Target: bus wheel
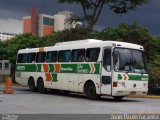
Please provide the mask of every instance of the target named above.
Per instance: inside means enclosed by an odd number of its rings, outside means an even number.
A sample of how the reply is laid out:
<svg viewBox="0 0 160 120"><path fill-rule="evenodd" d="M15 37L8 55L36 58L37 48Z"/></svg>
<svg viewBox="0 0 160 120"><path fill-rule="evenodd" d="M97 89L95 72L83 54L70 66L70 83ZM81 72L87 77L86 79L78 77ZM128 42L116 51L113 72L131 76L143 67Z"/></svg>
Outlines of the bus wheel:
<svg viewBox="0 0 160 120"><path fill-rule="evenodd" d="M125 97L123 96L114 96L113 98L118 101L120 101Z"/></svg>
<svg viewBox="0 0 160 120"><path fill-rule="evenodd" d="M37 84L38 92L42 93L43 95L46 91L46 88L45 90L43 79L41 78L42 79L38 79Z"/></svg>
<svg viewBox="0 0 160 120"><path fill-rule="evenodd" d="M37 89L35 85L34 78L30 77L32 78L29 78L28 83L29 89L33 92L35 92Z"/></svg>
<svg viewBox="0 0 160 120"><path fill-rule="evenodd" d="M100 97L97 93L96 95L96 88L94 84L95 83L88 83L86 86L86 92L85 90L87 98L90 99L95 100L99 98Z"/></svg>

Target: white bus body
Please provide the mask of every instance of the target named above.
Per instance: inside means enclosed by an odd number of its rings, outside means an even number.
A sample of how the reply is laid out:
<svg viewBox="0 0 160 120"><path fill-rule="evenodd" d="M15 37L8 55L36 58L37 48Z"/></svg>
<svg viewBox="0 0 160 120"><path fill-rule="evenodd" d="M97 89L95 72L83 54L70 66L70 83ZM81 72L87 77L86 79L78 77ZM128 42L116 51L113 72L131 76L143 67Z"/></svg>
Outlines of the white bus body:
<svg viewBox="0 0 160 120"><path fill-rule="evenodd" d="M31 90L35 90L37 87L39 92L44 93L46 88L51 89L57 89L67 91L71 91L75 92L86 93L87 97L91 99L95 99L102 95L108 95L112 96L117 99L130 95L146 95L148 90L148 80L149 78L145 66L143 53L144 49L142 46L134 44L121 42L111 41L105 41L90 39L86 39L88 40L83 40L67 42L57 43L55 46L40 48L23 49L18 51L15 78L17 83L25 86L29 86Z"/></svg>

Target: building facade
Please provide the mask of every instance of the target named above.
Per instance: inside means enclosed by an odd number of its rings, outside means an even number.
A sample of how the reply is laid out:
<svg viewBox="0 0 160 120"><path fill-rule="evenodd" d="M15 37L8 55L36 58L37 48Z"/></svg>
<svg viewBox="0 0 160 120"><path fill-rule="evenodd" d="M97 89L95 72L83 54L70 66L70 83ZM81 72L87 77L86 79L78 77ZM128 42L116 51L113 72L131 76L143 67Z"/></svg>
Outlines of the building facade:
<svg viewBox="0 0 160 120"><path fill-rule="evenodd" d="M8 40L15 36L16 34L9 33L5 32L0 32L0 41L3 41Z"/></svg>
<svg viewBox="0 0 160 120"><path fill-rule="evenodd" d="M73 16L73 12L71 11L65 11L57 12L59 13L52 16L53 15L39 14L38 15L38 10L35 8L33 8L31 14L31 16L29 16L23 17L23 33L32 33L37 36L42 36L40 37L48 35L54 32L61 31L65 29L75 28L75 27L77 23L80 24L78 23L80 22L74 23L73 24L68 21L70 17L71 18Z"/></svg>
<svg viewBox="0 0 160 120"><path fill-rule="evenodd" d="M54 17L49 15L43 14L38 14L38 10L35 8L33 8L31 14L31 16L29 16L23 17L23 33L32 33L37 36L45 36L52 33L53 31L54 33Z"/></svg>

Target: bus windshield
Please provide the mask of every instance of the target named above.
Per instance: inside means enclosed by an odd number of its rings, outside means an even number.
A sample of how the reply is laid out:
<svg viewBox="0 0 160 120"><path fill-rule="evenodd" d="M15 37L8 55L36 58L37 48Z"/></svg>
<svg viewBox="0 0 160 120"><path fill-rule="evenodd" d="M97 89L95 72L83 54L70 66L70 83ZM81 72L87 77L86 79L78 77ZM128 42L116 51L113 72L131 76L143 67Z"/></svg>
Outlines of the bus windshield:
<svg viewBox="0 0 160 120"><path fill-rule="evenodd" d="M114 50L114 54L115 54L113 59L114 61L114 67L115 71L124 71L128 73L129 72L138 73L145 74L146 72L145 64L144 59L144 52L139 50L130 49L124 48L115 48Z"/></svg>

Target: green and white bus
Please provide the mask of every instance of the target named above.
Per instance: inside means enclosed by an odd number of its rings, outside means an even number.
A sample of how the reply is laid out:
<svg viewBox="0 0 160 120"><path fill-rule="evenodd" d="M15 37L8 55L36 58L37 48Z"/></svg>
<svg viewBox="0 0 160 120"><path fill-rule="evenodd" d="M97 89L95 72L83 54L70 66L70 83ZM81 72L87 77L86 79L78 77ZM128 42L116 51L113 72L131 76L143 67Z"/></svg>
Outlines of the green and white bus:
<svg viewBox="0 0 160 120"><path fill-rule="evenodd" d="M24 86L29 86L30 90L33 91L37 90L41 93L45 93L47 89L70 91L80 93L85 93L89 99L96 99L103 95L108 95L113 97L116 99L120 99L126 96L131 95L146 95L148 90L148 81L149 77L147 73L144 57L144 48L140 45L122 42L110 41L104 41L92 39L85 39L87 40L82 40L66 42L62 42L55 44L55 46L36 48L29 48L23 49L18 51L17 57L16 72L15 76L16 82Z"/></svg>

